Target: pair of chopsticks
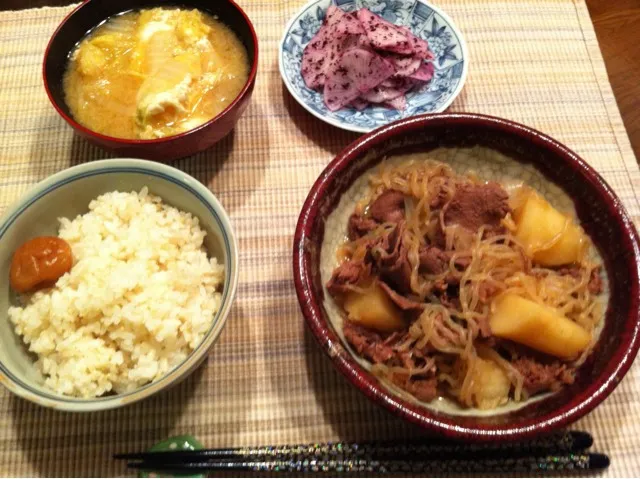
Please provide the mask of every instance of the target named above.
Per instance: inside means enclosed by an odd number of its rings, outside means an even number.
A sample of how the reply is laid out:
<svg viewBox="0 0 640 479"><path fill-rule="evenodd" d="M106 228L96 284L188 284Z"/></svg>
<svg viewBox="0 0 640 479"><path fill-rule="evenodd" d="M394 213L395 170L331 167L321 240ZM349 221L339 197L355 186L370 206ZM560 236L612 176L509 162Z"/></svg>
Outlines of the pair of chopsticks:
<svg viewBox="0 0 640 479"><path fill-rule="evenodd" d="M222 449L184 450L177 451L116 454L113 459L128 460L127 467L142 470L169 473L232 471L295 472L396 474L400 473L435 474L467 473L560 472L598 470L609 467L609 457L603 454L585 452L593 445L593 439L589 433L578 431L569 431L551 435L530 441L501 444L473 444L436 440L426 440L401 442L338 443Z"/></svg>

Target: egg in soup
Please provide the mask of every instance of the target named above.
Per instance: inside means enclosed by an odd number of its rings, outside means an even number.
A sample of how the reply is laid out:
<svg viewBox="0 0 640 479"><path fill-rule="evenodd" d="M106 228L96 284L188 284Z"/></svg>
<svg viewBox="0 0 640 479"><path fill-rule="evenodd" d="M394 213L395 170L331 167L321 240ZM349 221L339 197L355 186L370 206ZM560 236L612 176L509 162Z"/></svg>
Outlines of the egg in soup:
<svg viewBox="0 0 640 479"><path fill-rule="evenodd" d="M169 136L190 130L208 121L224 110L239 94L248 80L249 64L247 50L233 31L216 18L196 10L154 8L128 12L112 17L89 33L72 51L64 80L65 100L75 120L93 131L110 136L128 139L151 139Z"/></svg>

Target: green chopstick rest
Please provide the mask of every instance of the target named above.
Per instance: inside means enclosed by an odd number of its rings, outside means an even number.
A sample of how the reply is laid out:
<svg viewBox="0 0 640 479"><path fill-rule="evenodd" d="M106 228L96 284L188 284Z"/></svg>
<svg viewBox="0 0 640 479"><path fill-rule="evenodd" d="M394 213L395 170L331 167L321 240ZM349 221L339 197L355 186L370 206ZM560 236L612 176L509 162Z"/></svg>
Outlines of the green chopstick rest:
<svg viewBox="0 0 640 479"><path fill-rule="evenodd" d="M184 450L199 450L205 448L197 439L190 435L181 435L179 436L174 436L155 444L147 450L150 452L158 452ZM178 473L174 474L167 473L167 471L163 471L141 470L137 476L141 478L167 477L184 478L206 478L206 473L186 474L182 474Z"/></svg>

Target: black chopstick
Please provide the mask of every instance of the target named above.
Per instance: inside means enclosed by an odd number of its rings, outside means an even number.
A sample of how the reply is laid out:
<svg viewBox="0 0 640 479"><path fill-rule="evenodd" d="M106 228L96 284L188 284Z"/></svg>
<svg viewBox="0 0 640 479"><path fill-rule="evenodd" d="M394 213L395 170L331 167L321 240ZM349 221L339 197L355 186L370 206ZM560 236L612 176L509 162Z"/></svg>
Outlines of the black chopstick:
<svg viewBox="0 0 640 479"><path fill-rule="evenodd" d="M364 443L343 442L320 444L212 449L188 451L146 452L136 453L123 453L114 455L114 459L142 460L153 464L172 463L197 463L218 459L264 461L287 458L326 460L344 458L376 460L418 458L456 459L469 459L495 457L512 457L556 455L579 452L589 448L594 442L590 434L580 431L570 431L553 434L528 441L499 444L478 444L454 442L441 439Z"/></svg>
<svg viewBox="0 0 640 479"><path fill-rule="evenodd" d="M608 468L610 460L605 454L577 454L496 458L492 459L464 460L401 461L397 460L378 461L362 459L318 460L310 459L296 460L246 461L225 460L210 462L189 462L172 464L168 463L161 464L140 462L128 464L128 467L142 470L182 472L187 471L234 471L318 473L368 473L383 474L406 473L420 473L432 475L466 473L563 472L595 471Z"/></svg>

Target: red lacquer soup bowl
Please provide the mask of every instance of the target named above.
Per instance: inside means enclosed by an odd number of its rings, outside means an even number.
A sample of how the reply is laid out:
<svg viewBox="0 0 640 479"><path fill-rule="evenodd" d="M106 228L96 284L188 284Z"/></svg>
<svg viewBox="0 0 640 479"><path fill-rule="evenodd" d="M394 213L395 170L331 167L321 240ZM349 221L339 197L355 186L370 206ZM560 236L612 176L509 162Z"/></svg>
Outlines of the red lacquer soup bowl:
<svg viewBox="0 0 640 479"><path fill-rule="evenodd" d="M187 0L173 3L154 0L91 0L83 3L68 15L53 34L46 49L43 65L43 76L45 88L52 104L58 113L78 134L93 143L120 156L166 161L191 155L207 149L231 132L248 105L253 92L258 64L258 41L253 25L243 10L232 0L205 1L201 0ZM158 139L140 140L123 139L104 135L93 131L75 121L64 99L63 80L69 54L87 32L113 15L131 10L175 5L189 9L195 9L216 16L238 36L247 50L250 66L248 80L239 94L227 108L206 123L183 133Z"/></svg>
<svg viewBox="0 0 640 479"><path fill-rule="evenodd" d="M347 147L327 166L313 186L302 209L295 233L293 259L295 287L304 317L314 336L340 372L371 400L411 422L449 438L476 441L504 441L525 439L566 426L591 411L613 391L628 370L637 353L640 341L639 250L638 235L620 200L597 172L574 153L553 139L530 128L507 120L475 114L442 114L415 117L394 123L367 134ZM579 220L603 259L609 290L603 329L593 351L577 372L574 384L517 408L500 409L489 413L453 411L435 407L413 400L382 384L341 340L332 320L332 312L323 293L323 243L336 233L332 221L332 213L342 207L340 201L355 201L347 191L386 155L411 151L429 151L439 147L462 148L473 146L485 147L510 157L516 167L533 169L543 180L565 194L569 203L573 202Z"/></svg>

